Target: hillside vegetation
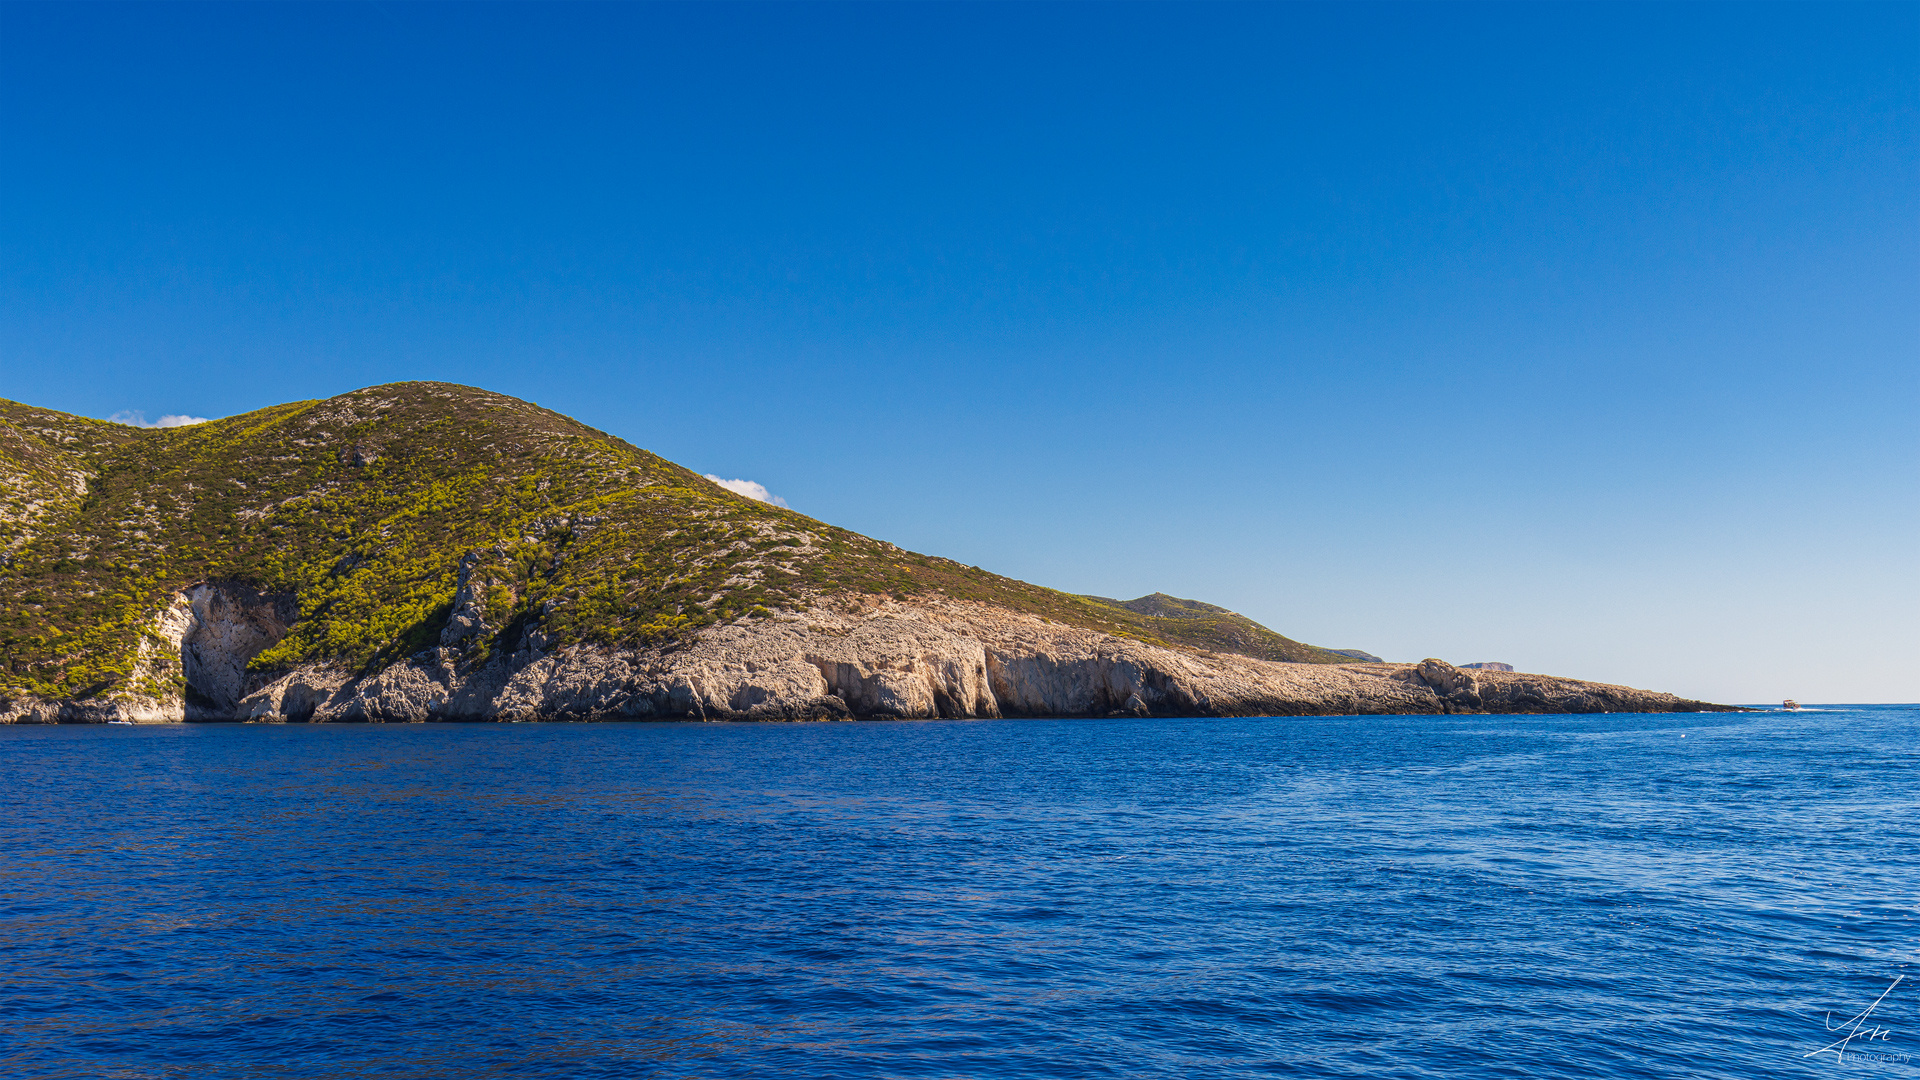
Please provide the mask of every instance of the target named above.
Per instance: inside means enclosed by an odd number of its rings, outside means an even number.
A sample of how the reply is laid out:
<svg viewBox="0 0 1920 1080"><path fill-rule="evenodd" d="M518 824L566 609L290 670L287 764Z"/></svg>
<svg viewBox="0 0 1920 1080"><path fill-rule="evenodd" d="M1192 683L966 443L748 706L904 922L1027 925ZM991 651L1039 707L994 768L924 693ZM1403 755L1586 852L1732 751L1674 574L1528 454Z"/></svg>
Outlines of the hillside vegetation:
<svg viewBox="0 0 1920 1080"><path fill-rule="evenodd" d="M1155 593L1128 602L1092 596L1080 598L1133 617L1139 627L1139 633L1164 641L1207 651L1237 654L1272 661L1324 663L1348 663L1356 658L1350 653L1338 653L1289 639L1244 616L1215 605Z"/></svg>
<svg viewBox="0 0 1920 1080"><path fill-rule="evenodd" d="M1137 640L1275 659L1335 663L1349 658L1294 642L1229 611L1157 594L1127 603L1058 592L891 545L729 493L676 464L530 403L461 385L413 382L376 387L321 401L290 403L185 428L143 430L0 400L0 689L73 699L118 692L157 694L167 687L137 685L141 642L177 590L201 581L233 581L296 598L300 617L285 638L252 661L256 671L324 661L367 672L437 644L451 614L462 568L484 602L484 631L464 641L469 655L511 649L529 632L564 645L673 646L705 627L862 594L907 598L934 593L988 603Z"/></svg>

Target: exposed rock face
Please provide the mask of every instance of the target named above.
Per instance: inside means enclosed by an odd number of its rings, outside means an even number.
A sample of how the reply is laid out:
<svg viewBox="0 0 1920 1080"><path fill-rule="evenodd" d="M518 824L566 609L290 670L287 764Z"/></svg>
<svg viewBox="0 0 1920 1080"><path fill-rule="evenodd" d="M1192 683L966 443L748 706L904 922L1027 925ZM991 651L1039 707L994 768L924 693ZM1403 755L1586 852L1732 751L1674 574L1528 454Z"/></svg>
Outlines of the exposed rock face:
<svg viewBox="0 0 1920 1080"><path fill-rule="evenodd" d="M186 684L185 719L225 719L231 717L246 692L247 666L254 657L283 638L299 614L293 597L261 594L243 584L226 582L195 585L183 592L163 619L163 625L179 625L178 647Z"/></svg>
<svg viewBox="0 0 1920 1080"><path fill-rule="evenodd" d="M1460 665L1462 668L1481 671L1514 672L1514 668L1511 664L1500 662L1479 662Z"/></svg>
<svg viewBox="0 0 1920 1080"><path fill-rule="evenodd" d="M453 646L488 629L485 614L487 590L491 582L486 578L475 573L484 558L480 552L470 552L462 557L458 565L456 590L452 610L447 624L441 635L441 645Z"/></svg>
<svg viewBox="0 0 1920 1080"><path fill-rule="evenodd" d="M446 646L363 678L326 666L303 667L237 693L246 660L284 633L294 616L284 601L222 584L192 589L173 610L197 703L185 708L185 718L296 722L696 719L716 720L1149 715L1172 716L1486 712L1717 711L1727 708L1624 687L1531 675L1466 671L1432 658L1417 665L1278 663L1225 654L1205 655L1160 648L970 602L886 603L726 625L672 652L571 648L549 655L529 639L515 653L463 664L456 648ZM54 707L21 702L0 706L0 721L55 722L180 718L71 704Z"/></svg>
<svg viewBox="0 0 1920 1080"><path fill-rule="evenodd" d="M1427 688L1444 701L1462 711L1480 711L1484 705L1476 681L1472 675L1441 660L1429 658L1410 668L1397 671L1390 677L1397 681Z"/></svg>

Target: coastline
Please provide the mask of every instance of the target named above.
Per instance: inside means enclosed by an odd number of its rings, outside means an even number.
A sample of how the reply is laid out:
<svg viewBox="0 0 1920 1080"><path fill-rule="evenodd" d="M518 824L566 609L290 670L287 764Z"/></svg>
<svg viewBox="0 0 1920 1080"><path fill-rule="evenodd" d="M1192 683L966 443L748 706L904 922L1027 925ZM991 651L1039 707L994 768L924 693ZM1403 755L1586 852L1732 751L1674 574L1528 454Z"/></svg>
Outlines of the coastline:
<svg viewBox="0 0 1920 1080"><path fill-rule="evenodd" d="M1306 664L1169 648L1060 624L985 604L942 600L832 607L711 628L681 647L625 650L573 645L547 654L531 639L514 652L463 663L456 649L441 647L364 675L318 663L280 672L248 673L245 648L223 656L202 644L186 665L196 686L170 698L121 697L62 701L22 697L0 702L0 723L217 722L307 723L690 720L759 721L950 718L1172 717L1749 711L1654 691L1533 673L1466 670L1440 660L1405 663Z"/></svg>

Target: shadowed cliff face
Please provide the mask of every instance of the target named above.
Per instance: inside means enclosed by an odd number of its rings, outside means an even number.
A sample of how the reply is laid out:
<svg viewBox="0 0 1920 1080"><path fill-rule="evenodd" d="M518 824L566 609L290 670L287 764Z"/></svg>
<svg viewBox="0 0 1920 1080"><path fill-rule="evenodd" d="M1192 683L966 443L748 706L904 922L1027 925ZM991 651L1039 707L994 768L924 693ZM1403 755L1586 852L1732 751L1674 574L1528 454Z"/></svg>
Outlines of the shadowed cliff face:
<svg viewBox="0 0 1920 1080"><path fill-rule="evenodd" d="M279 642L298 618L298 606L293 596L262 594L241 583L227 582L196 585L186 590L164 620L180 626L178 645L184 683L184 719L231 719L247 691L248 665L264 650Z"/></svg>

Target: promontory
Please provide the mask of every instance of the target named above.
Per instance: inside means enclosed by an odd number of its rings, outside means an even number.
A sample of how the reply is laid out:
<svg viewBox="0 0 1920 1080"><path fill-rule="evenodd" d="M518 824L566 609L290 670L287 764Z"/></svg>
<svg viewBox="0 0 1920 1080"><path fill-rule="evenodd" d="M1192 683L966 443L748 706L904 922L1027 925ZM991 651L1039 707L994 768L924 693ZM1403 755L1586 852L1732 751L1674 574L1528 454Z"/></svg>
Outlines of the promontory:
<svg viewBox="0 0 1920 1080"><path fill-rule="evenodd" d="M182 428L140 429L0 400L0 723L213 721L318 722L1183 716L1486 712L1719 711L1728 707L1613 685L1516 672L1467 670L1436 660L1400 665L1299 643L1223 608L1157 594L1127 602L1060 592L890 545L736 493L624 441L523 401L464 386L413 381L270 408Z"/></svg>

